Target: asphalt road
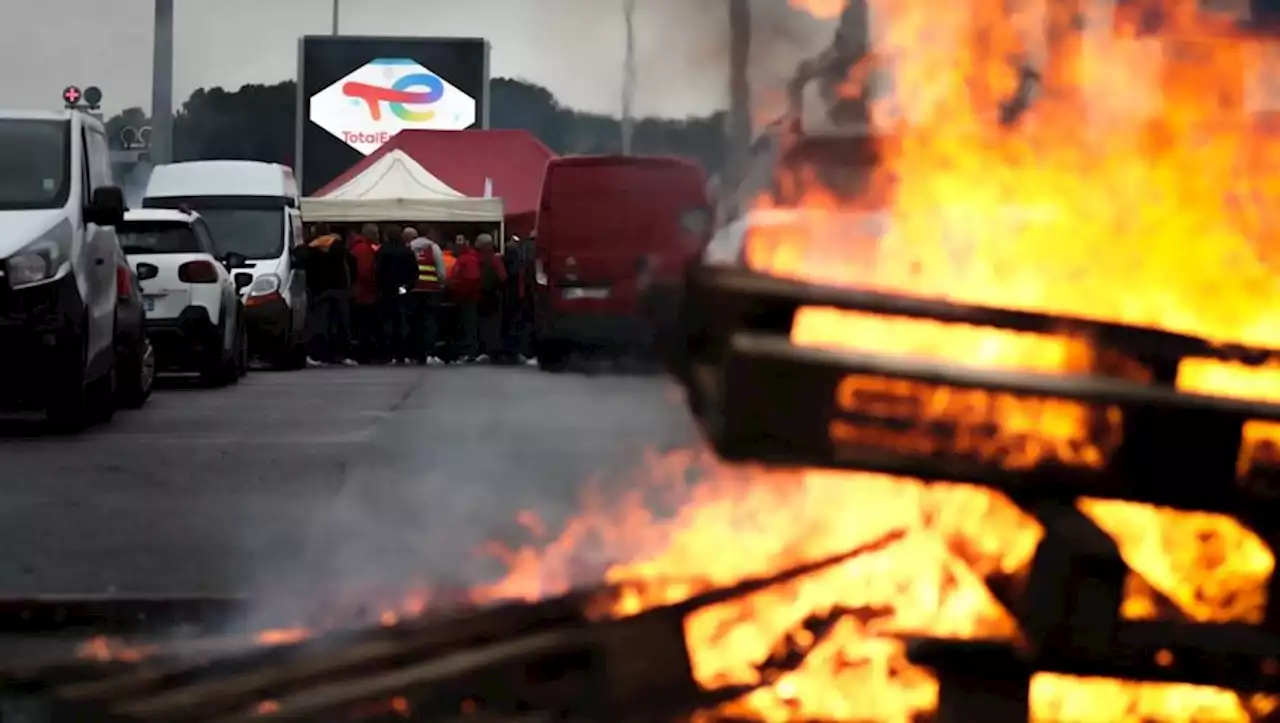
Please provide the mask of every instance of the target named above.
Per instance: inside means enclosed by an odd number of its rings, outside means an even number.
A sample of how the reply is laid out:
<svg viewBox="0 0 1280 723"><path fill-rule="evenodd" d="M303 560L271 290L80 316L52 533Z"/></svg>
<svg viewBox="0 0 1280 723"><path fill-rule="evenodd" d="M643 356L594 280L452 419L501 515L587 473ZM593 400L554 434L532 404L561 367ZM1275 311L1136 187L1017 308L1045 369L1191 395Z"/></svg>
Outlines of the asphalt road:
<svg viewBox="0 0 1280 723"><path fill-rule="evenodd" d="M530 368L464 367L368 367L251 374L237 386L221 391L167 384L139 411L120 413L110 424L71 438L32 435L29 424L0 424L0 597L34 594L312 595L321 590L397 584L408 579L472 582L494 572L471 552L485 539L512 538L517 510L533 509L554 525L576 509L586 479L637 468L646 450L682 446L692 438L691 426L665 380L656 377L549 375Z"/></svg>

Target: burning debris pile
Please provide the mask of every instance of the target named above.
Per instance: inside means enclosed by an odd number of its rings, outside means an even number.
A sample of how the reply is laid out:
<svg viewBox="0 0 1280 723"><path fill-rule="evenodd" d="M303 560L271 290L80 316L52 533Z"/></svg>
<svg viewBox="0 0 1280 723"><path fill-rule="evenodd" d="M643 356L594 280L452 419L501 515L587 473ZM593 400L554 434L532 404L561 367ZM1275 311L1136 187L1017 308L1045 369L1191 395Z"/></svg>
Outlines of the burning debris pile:
<svg viewBox="0 0 1280 723"><path fill-rule="evenodd" d="M736 466L690 490L680 512L663 523L636 511L598 521L604 535L643 527L646 555L611 569L604 589L412 620L233 653L204 639L161 645L114 662L23 666L4 686L14 705L49 721L569 720L1115 721L1264 720L1280 713L1280 579L1273 575L1280 506L1280 352L1280 270L1276 269L1280 144L1245 101L1244 74L1257 40L1186 2L1122 4L1104 17L1084 3L872 1L884 31L864 44L848 33L797 77L818 78L839 122L859 115L871 140L808 144L807 149L875 146L874 172L833 190L830 169L851 161L835 152L807 153L756 204L822 211L872 210L888 219L875 234L822 233L814 220L747 230L744 265L697 268L687 279L667 361L716 453ZM895 77L891 113L867 95L862 61L872 53ZM578 538L567 537L529 560L540 563ZM496 589L515 595L523 569ZM868 14L855 7L843 17L865 25ZM786 142L809 142L800 128Z"/></svg>

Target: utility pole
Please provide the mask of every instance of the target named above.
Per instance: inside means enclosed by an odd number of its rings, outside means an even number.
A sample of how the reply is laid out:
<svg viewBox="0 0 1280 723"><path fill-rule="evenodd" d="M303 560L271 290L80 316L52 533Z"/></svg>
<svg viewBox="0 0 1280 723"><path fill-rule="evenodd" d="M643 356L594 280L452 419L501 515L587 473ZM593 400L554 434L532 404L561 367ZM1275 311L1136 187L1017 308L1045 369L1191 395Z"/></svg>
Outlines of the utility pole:
<svg viewBox="0 0 1280 723"><path fill-rule="evenodd" d="M634 116L634 99L637 88L637 76L635 64L635 48L634 25L635 0L622 0L625 26L625 45L624 76L622 92L621 147L623 155L632 155L632 150L635 121Z"/></svg>
<svg viewBox="0 0 1280 723"><path fill-rule="evenodd" d="M725 182L721 187L731 191L737 187L743 179L753 132L751 113L751 103L748 70L750 55L752 25L750 0L728 0L729 52L729 105L726 117L726 161Z"/></svg>
<svg viewBox="0 0 1280 723"><path fill-rule="evenodd" d="M340 33L340 0L332 0L332 15L331 30L333 36L338 36Z"/></svg>
<svg viewBox="0 0 1280 723"><path fill-rule="evenodd" d="M154 21L151 132L150 157L153 164L171 163L173 159L173 97L174 75L174 0L154 0Z"/></svg>

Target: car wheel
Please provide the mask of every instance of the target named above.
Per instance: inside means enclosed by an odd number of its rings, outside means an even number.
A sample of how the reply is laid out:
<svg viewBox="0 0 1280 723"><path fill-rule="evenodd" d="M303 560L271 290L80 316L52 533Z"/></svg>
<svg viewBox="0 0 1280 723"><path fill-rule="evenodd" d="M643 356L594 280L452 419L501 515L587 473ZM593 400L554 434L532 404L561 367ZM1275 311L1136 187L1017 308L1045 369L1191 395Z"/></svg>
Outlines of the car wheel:
<svg viewBox="0 0 1280 723"><path fill-rule="evenodd" d="M119 405L125 408L134 409L140 408L150 396L153 389L155 376L155 358L154 349L149 339L144 336L132 350L119 358L118 395Z"/></svg>
<svg viewBox="0 0 1280 723"><path fill-rule="evenodd" d="M111 352L112 359L106 372L88 386L87 392L90 418L92 422L99 423L108 421L113 417L118 407L117 399L118 389L118 369L113 348Z"/></svg>
<svg viewBox="0 0 1280 723"><path fill-rule="evenodd" d="M563 342L539 342L536 348L538 368L543 372L560 373L568 369L570 358L570 350Z"/></svg>
<svg viewBox="0 0 1280 723"><path fill-rule="evenodd" d="M307 355L306 338L304 334L286 333L281 341L281 350L275 360L274 366L281 370L299 370L305 368Z"/></svg>
<svg viewBox="0 0 1280 723"><path fill-rule="evenodd" d="M56 387L46 407L46 415L50 424L59 432L72 433L80 431L92 422L86 384L86 365L83 359L86 342L82 333L64 341L76 345L81 349L80 360L67 360L66 367L57 374L54 383Z"/></svg>
<svg viewBox="0 0 1280 723"><path fill-rule="evenodd" d="M114 350L110 350L111 358L107 371L96 380L88 380L87 375L87 321L84 327L64 342L67 348L79 350L74 355L65 358L65 366L57 377L57 387L46 407L46 416L55 430L66 433L78 432L95 423L109 421L116 409L116 366Z"/></svg>
<svg viewBox="0 0 1280 723"><path fill-rule="evenodd" d="M242 316L239 323L239 330L237 346L237 376L242 377L247 375L250 367L248 334Z"/></svg>
<svg viewBox="0 0 1280 723"><path fill-rule="evenodd" d="M238 355L233 343L233 348L229 350L224 348L221 344L211 345L200 371L201 380L206 387L223 387L239 381L238 366ZM220 341L225 338L224 332L220 330L217 337Z"/></svg>

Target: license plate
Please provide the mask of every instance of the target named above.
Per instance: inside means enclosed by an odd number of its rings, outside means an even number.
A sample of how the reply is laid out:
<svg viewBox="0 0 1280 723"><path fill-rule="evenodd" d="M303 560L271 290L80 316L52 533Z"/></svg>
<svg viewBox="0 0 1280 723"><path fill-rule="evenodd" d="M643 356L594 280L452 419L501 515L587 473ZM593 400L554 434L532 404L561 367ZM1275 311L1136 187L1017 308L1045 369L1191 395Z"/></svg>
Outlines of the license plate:
<svg viewBox="0 0 1280 723"><path fill-rule="evenodd" d="M151 312L155 310L155 304L156 300L155 297L145 296L147 297L143 297L143 301L144 311Z"/></svg>
<svg viewBox="0 0 1280 723"><path fill-rule="evenodd" d="M607 299L610 295L610 290L607 288L585 288L579 287L564 289L563 293L565 300L592 299Z"/></svg>

